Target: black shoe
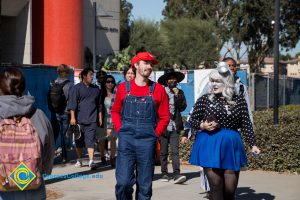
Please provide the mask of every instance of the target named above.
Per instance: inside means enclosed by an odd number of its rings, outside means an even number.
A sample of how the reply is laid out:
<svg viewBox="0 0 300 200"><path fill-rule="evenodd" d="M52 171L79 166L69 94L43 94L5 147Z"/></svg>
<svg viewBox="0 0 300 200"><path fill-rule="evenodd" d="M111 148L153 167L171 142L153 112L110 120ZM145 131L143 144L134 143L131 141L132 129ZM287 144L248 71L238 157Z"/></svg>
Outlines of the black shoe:
<svg viewBox="0 0 300 200"><path fill-rule="evenodd" d="M69 162L68 158L64 157L66 158L62 158L62 163L64 163L64 164Z"/></svg>
<svg viewBox="0 0 300 200"><path fill-rule="evenodd" d="M180 175L176 175L174 179L174 184L181 184L185 182L186 180L186 176Z"/></svg>
<svg viewBox="0 0 300 200"><path fill-rule="evenodd" d="M116 164L116 158L111 158L110 161L111 167L115 168Z"/></svg>
<svg viewBox="0 0 300 200"><path fill-rule="evenodd" d="M107 165L107 162L105 157L101 157L101 165Z"/></svg>
<svg viewBox="0 0 300 200"><path fill-rule="evenodd" d="M166 173L165 175L164 175L159 179L163 182L169 182L170 178Z"/></svg>

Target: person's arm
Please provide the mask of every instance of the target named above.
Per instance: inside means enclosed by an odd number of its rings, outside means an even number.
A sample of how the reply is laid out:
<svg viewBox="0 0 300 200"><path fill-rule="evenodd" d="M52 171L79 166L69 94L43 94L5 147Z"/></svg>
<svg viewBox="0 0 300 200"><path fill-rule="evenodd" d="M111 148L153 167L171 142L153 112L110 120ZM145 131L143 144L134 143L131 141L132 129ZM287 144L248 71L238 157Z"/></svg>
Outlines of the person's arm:
<svg viewBox="0 0 300 200"><path fill-rule="evenodd" d="M67 101L69 97L69 93L74 84L70 81L68 82L67 82L63 88L63 91L66 98Z"/></svg>
<svg viewBox="0 0 300 200"><path fill-rule="evenodd" d="M250 119L247 106L246 100L242 97L240 97L239 103L239 107L241 115L241 121L240 119L241 127L241 131L245 136L246 141L249 145L252 148L256 143L256 139L254 133L253 125Z"/></svg>
<svg viewBox="0 0 300 200"><path fill-rule="evenodd" d="M109 113L107 113L107 128L109 129L113 129L113 125L111 115L111 110L115 100L116 92L116 86L113 92L113 94L111 100L111 104L109 108Z"/></svg>
<svg viewBox="0 0 300 200"><path fill-rule="evenodd" d="M169 103L169 99L167 94L166 93L164 88L162 86L161 88L157 90L161 95L160 96L160 103L158 106L157 115L158 113L158 122L155 130L157 137L160 137L161 135L167 127L168 124L170 120ZM159 87L158 84L157 87Z"/></svg>
<svg viewBox="0 0 300 200"><path fill-rule="evenodd" d="M114 126L117 133L118 133L122 125L121 118L121 112L123 105L122 99L122 95L126 95L125 86L126 85L122 84L118 87L115 98L113 105L111 109L111 114L113 126ZM125 94L122 94L123 93Z"/></svg>
<svg viewBox="0 0 300 200"><path fill-rule="evenodd" d="M47 118L44 113L41 114L45 116L43 118L45 119L47 132L46 131L45 142L43 148L43 167L44 173L49 174L51 174L53 166L54 158L54 145L55 147L54 136L52 126L50 122Z"/></svg>
<svg viewBox="0 0 300 200"><path fill-rule="evenodd" d="M103 122L103 115L102 111L104 107L103 102L105 101L102 101L102 90L100 90L97 86L97 88L99 92L97 99L97 104L98 116L98 120L99 126L101 126Z"/></svg>
<svg viewBox="0 0 300 200"><path fill-rule="evenodd" d="M183 91L182 90L178 90L178 91L177 95L175 92L174 101L176 109L178 109L179 112L182 112L186 109L187 105L185 96Z"/></svg>
<svg viewBox="0 0 300 200"><path fill-rule="evenodd" d="M205 96L203 96L199 98L193 107L193 110L188 121L191 127L192 128L196 130L197 130L201 129L200 125L204 117L205 109L205 100L206 102Z"/></svg>
<svg viewBox="0 0 300 200"><path fill-rule="evenodd" d="M99 122L99 126L101 126L103 122L102 118L103 118L101 110L98 114Z"/></svg>
<svg viewBox="0 0 300 200"><path fill-rule="evenodd" d="M183 136L184 137L189 138L191 137L193 132L195 131L191 126L189 122L189 120L193 112L195 106L198 101L200 101L201 96L203 96L202 94L197 100L195 104L194 104L189 112L188 117L187 115L185 126L184 128L185 132Z"/></svg>
<svg viewBox="0 0 300 200"><path fill-rule="evenodd" d="M245 99L244 98L240 98L242 99L240 103L241 103L242 119L241 120L241 132L245 135L246 141L250 146L251 148L252 153L257 154L258 154L261 152L259 148L256 145L256 138L254 132L253 125L250 118L248 111L248 106Z"/></svg>
<svg viewBox="0 0 300 200"><path fill-rule="evenodd" d="M70 116L71 114L70 119L70 124L72 125L76 125L75 111L74 110L70 110Z"/></svg>
<svg viewBox="0 0 300 200"><path fill-rule="evenodd" d="M78 104L78 99L77 95L78 97L76 90L77 92L77 88L74 88L77 86L73 86L69 91L68 97L69 96L67 104L67 110L71 111L70 112L71 117L70 120L70 124L72 125L76 125L76 117L75 112L77 108Z"/></svg>
<svg viewBox="0 0 300 200"><path fill-rule="evenodd" d="M253 125L253 117L251 109L249 95L248 94L247 87L244 85L243 84L244 90L244 97L247 104L247 107L250 119Z"/></svg>

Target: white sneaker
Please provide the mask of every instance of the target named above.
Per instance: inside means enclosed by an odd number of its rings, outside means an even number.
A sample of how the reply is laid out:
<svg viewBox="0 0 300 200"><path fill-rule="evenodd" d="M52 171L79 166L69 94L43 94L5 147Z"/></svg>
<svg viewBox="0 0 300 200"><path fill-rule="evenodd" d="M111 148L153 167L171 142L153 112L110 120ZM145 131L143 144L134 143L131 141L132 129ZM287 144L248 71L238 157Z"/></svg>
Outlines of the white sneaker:
<svg viewBox="0 0 300 200"><path fill-rule="evenodd" d="M79 168L82 167L82 162L78 160L77 160L76 164L74 166Z"/></svg>
<svg viewBox="0 0 300 200"><path fill-rule="evenodd" d="M55 155L58 155L62 153L62 149L63 148L59 147L55 150Z"/></svg>
<svg viewBox="0 0 300 200"><path fill-rule="evenodd" d="M89 162L89 166L91 170L93 170L97 168L96 162L95 164L93 160L90 160Z"/></svg>
<svg viewBox="0 0 300 200"><path fill-rule="evenodd" d="M180 175L176 175L178 176L175 176L174 180L174 184L181 184L185 182L186 180L186 176Z"/></svg>

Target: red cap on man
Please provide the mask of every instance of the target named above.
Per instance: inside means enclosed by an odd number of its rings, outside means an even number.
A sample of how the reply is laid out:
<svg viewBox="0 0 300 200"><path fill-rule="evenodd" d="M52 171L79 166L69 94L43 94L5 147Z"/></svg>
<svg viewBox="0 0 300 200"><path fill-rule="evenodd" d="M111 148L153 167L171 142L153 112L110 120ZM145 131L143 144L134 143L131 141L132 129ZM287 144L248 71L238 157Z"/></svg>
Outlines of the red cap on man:
<svg viewBox="0 0 300 200"><path fill-rule="evenodd" d="M154 56L148 52L139 52L136 56L131 59L131 66L134 67L134 64L142 60L145 61L150 61L154 64L158 64L158 62L155 57L156 56Z"/></svg>

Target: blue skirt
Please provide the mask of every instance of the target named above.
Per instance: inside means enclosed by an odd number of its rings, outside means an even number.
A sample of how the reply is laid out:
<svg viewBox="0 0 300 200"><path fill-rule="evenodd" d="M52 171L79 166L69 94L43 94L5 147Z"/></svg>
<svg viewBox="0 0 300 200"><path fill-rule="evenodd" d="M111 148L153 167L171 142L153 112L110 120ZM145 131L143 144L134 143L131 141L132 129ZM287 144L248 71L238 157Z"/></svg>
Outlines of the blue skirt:
<svg viewBox="0 0 300 200"><path fill-rule="evenodd" d="M189 162L194 165L201 166L205 168L212 168L227 169L235 171L240 171L240 167L243 167L247 165L247 159L245 149L239 132L229 129L222 128L217 131L210 132L206 131L199 131L196 136Z"/></svg>

